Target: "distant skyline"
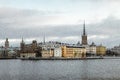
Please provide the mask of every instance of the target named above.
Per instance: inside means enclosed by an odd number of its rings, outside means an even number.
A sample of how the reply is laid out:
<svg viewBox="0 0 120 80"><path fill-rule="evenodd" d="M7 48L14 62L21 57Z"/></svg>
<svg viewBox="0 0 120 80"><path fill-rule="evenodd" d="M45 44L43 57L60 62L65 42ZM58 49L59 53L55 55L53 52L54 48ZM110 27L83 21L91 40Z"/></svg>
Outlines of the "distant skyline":
<svg viewBox="0 0 120 80"><path fill-rule="evenodd" d="M86 31L88 35L88 41L90 44L94 41L97 45L102 44L108 47L112 47L120 44L120 33L119 35L120 27L120 0L0 0L0 46L4 45L5 38L9 38L10 44L12 46L18 46L23 36L24 40L25 38L26 43L30 43L31 41L35 39L39 42L43 42L44 34L46 37L46 41L57 41L76 44L79 40L81 43L81 38L83 27L84 20L85 20L86 26Z"/></svg>

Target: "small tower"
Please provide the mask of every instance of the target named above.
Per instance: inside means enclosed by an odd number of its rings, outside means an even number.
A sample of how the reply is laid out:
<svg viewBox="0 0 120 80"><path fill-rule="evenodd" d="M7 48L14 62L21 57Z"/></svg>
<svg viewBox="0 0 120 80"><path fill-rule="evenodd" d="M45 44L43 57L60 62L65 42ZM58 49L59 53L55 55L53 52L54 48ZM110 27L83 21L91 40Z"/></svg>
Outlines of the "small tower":
<svg viewBox="0 0 120 80"><path fill-rule="evenodd" d="M38 41L34 40L32 42L32 47L35 48L37 47L37 42Z"/></svg>
<svg viewBox="0 0 120 80"><path fill-rule="evenodd" d="M88 44L87 41L87 36L85 28L85 22L84 20L83 28L82 41L82 45L87 45Z"/></svg>
<svg viewBox="0 0 120 80"><path fill-rule="evenodd" d="M20 48L21 52L24 52L25 44L24 39L23 41L23 37L22 40L20 44L20 45L21 50Z"/></svg>
<svg viewBox="0 0 120 80"><path fill-rule="evenodd" d="M45 44L45 36L44 34L43 41L44 46Z"/></svg>
<svg viewBox="0 0 120 80"><path fill-rule="evenodd" d="M32 47L31 52L35 52L38 46L37 45L37 41L35 40L33 40L32 43L31 49Z"/></svg>
<svg viewBox="0 0 120 80"><path fill-rule="evenodd" d="M5 48L9 48L9 42L7 37L5 43Z"/></svg>

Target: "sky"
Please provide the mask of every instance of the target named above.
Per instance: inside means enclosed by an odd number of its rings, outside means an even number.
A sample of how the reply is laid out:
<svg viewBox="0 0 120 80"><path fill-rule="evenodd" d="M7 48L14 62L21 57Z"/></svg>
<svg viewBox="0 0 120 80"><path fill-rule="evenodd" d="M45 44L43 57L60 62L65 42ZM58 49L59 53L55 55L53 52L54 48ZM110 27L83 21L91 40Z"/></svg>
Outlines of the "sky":
<svg viewBox="0 0 120 80"><path fill-rule="evenodd" d="M46 40L47 41L58 41L67 43L76 44L79 40L81 43L81 37L83 28L83 24L85 20L86 28L86 30L89 44L93 43L94 41L96 45L102 44L108 47L108 48L111 47L116 46L120 44L120 33L119 35L120 27L120 0L0 0L0 46L4 45L5 39L8 38L10 43L10 46L19 46L20 43L23 36L25 42L27 43L31 43L33 41L31 40L36 40L39 42L43 42L43 38L45 34Z"/></svg>

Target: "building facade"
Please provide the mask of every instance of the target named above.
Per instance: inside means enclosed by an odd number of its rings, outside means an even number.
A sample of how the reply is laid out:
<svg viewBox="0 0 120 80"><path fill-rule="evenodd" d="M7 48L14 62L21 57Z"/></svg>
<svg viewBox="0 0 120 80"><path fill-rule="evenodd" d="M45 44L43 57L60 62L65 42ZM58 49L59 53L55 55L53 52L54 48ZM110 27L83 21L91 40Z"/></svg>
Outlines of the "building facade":
<svg viewBox="0 0 120 80"><path fill-rule="evenodd" d="M54 57L62 57L62 48L60 47L58 48L54 48Z"/></svg>
<svg viewBox="0 0 120 80"><path fill-rule="evenodd" d="M96 55L106 55L106 50L107 50L105 46L100 45L96 47Z"/></svg>
<svg viewBox="0 0 120 80"><path fill-rule="evenodd" d="M90 50L88 51L92 54L90 55L96 55L96 46L94 42L92 42L92 44L90 46Z"/></svg>
<svg viewBox="0 0 120 80"><path fill-rule="evenodd" d="M0 58L16 58L19 51L20 50L19 47L9 47L9 42L8 38L6 38L5 43L5 45L0 47Z"/></svg>
<svg viewBox="0 0 120 80"><path fill-rule="evenodd" d="M36 57L36 53L20 53L20 57L23 58L35 58Z"/></svg>
<svg viewBox="0 0 120 80"><path fill-rule="evenodd" d="M120 57L120 45L118 46L114 46L114 47L110 49L111 54L115 55L119 55Z"/></svg>
<svg viewBox="0 0 120 80"><path fill-rule="evenodd" d="M33 40L31 44L25 44L25 41L24 43L23 38L20 44L20 57L41 57L41 50L42 48L37 45L37 41L35 40Z"/></svg>
<svg viewBox="0 0 120 80"><path fill-rule="evenodd" d="M43 49L41 52L43 58L49 58L54 56L54 50L52 49Z"/></svg>
<svg viewBox="0 0 120 80"><path fill-rule="evenodd" d="M83 47L69 46L63 46L62 49L62 56L66 58L85 58L86 56L86 49Z"/></svg>

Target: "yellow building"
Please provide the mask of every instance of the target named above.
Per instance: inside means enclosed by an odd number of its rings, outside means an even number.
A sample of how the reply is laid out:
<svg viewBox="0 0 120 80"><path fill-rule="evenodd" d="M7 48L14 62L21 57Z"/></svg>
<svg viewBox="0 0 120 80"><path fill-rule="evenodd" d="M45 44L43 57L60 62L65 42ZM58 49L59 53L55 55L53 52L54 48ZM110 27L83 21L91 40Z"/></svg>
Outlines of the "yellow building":
<svg viewBox="0 0 120 80"><path fill-rule="evenodd" d="M99 55L105 55L106 53L106 47L101 45L99 46L97 46L96 49L96 54Z"/></svg>
<svg viewBox="0 0 120 80"><path fill-rule="evenodd" d="M66 58L85 58L86 56L86 49L83 47L69 46L63 46L62 49L62 56Z"/></svg>
<svg viewBox="0 0 120 80"><path fill-rule="evenodd" d="M43 58L46 58L53 57L54 52L53 49L49 49L45 50L42 50L41 53Z"/></svg>
<svg viewBox="0 0 120 80"><path fill-rule="evenodd" d="M36 53L20 53L20 57L23 58L31 58L29 57L35 58L36 57Z"/></svg>

